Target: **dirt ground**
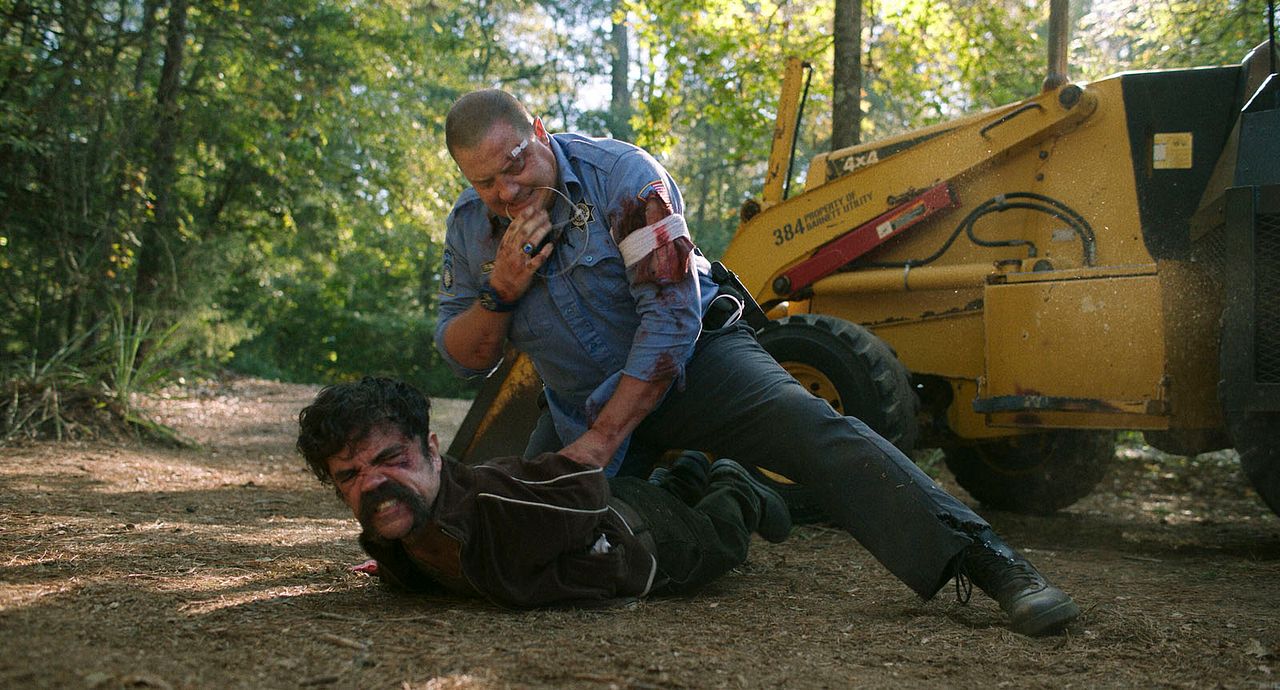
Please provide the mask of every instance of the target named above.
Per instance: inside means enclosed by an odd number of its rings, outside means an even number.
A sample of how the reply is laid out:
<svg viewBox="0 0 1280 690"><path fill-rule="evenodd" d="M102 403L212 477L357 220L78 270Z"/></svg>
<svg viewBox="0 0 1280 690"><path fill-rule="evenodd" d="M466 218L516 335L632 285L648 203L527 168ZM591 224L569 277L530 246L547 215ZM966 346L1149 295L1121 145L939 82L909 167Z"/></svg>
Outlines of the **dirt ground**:
<svg viewBox="0 0 1280 690"><path fill-rule="evenodd" d="M562 687L578 688L851 687L1280 687L1280 523L1241 482L1231 454L1189 461L1156 457L1139 447L1121 450L1117 468L1093 496L1052 518L986 513L998 529L1082 604L1083 618L1063 637L1031 640L1008 632L994 603L977 593L967 607L948 588L930 602L920 601L845 534L821 526L802 527L781 546L756 540L749 563L695 597L655 599L606 611L509 612L471 601L399 595L348 569L364 559L354 539L357 525L332 494L307 474L292 450L296 413L315 391L311 387L244 380L170 392L146 403L156 417L200 443L199 448L171 449L116 442L43 443L0 450L0 688L399 688ZM432 419L446 447L467 403L440 399Z"/></svg>

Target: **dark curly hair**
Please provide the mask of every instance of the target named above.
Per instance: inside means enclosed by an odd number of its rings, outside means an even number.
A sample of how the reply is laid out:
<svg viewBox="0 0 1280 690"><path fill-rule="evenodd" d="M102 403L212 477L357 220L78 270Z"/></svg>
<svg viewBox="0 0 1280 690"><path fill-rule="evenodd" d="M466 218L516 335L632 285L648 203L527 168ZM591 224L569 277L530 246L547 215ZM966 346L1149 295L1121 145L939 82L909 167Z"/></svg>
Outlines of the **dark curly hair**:
<svg viewBox="0 0 1280 690"><path fill-rule="evenodd" d="M332 483L327 462L330 458L363 440L374 426L383 423L392 423L408 438L418 437L425 455L429 426L430 400L410 384L388 378L366 377L357 382L326 386L318 393L313 402L299 412L299 434L296 446L309 468L322 483Z"/></svg>

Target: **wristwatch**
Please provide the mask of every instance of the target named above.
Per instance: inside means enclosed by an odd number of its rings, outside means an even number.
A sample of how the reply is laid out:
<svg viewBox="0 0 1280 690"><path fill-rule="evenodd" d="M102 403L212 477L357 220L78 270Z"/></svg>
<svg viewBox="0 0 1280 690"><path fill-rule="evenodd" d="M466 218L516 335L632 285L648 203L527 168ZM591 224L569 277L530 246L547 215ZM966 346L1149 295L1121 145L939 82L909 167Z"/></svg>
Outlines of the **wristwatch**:
<svg viewBox="0 0 1280 690"><path fill-rule="evenodd" d="M485 309L494 312L502 313L514 311L518 304L518 300L510 302L504 301L494 289L486 281L480 288L478 292L478 297L480 305Z"/></svg>

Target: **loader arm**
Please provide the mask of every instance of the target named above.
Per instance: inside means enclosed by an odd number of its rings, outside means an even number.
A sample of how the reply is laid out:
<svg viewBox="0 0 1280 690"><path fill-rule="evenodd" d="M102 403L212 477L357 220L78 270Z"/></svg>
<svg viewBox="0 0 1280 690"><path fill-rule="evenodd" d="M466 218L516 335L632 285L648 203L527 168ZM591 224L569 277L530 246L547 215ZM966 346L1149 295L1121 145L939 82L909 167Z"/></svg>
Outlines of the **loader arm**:
<svg viewBox="0 0 1280 690"><path fill-rule="evenodd" d="M895 154L773 205L765 204L761 212L742 223L722 259L734 269L759 303L769 305L789 297L790 283L778 279L791 268L835 240L878 219L891 216L896 208L905 211L929 190L973 172L1028 145L1076 126L1095 111L1098 99L1089 90L1070 83L1024 101L983 113ZM882 233L881 242L891 238L891 233ZM770 160L782 159L775 151ZM775 131L775 148L781 139Z"/></svg>

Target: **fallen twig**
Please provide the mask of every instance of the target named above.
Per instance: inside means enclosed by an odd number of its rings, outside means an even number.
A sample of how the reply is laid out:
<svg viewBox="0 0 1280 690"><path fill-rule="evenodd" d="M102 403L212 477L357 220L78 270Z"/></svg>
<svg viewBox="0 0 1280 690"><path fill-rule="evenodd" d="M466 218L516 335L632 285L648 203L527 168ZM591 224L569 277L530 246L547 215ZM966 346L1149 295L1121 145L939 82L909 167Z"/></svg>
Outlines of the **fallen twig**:
<svg viewBox="0 0 1280 690"><path fill-rule="evenodd" d="M434 616L426 615L416 615L410 616L380 619L383 622L402 622L427 621L440 626L448 626L449 622Z"/></svg>
<svg viewBox="0 0 1280 690"><path fill-rule="evenodd" d="M361 642L329 633L320 633L319 638L336 645L358 650L363 651L368 651L368 645Z"/></svg>
<svg viewBox="0 0 1280 690"><path fill-rule="evenodd" d="M355 617L329 612L317 612L316 617L347 622L353 622L362 624L367 623L367 620Z"/></svg>

